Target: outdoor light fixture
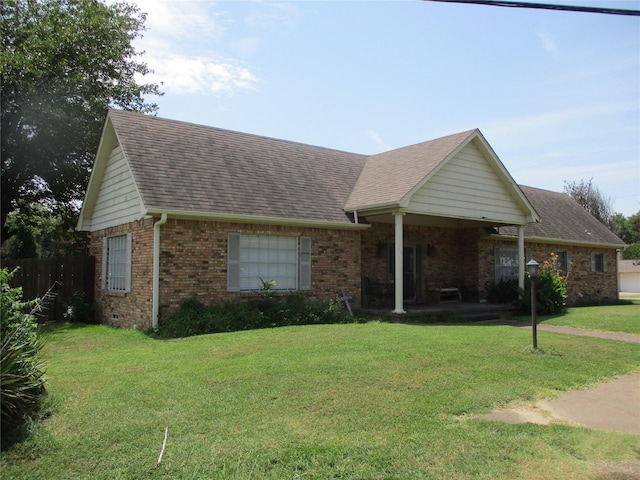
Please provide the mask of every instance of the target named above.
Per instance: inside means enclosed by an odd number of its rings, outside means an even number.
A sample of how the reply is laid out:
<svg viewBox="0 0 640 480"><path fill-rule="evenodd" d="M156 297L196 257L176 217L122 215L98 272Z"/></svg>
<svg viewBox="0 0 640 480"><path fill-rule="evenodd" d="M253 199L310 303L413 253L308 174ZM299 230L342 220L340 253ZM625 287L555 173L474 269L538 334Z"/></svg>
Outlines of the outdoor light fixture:
<svg viewBox="0 0 640 480"><path fill-rule="evenodd" d="M538 274L539 263L532 258L526 265L529 276L531 280L531 312L532 326L533 348L535 350L537 350L537 319L536 292L536 281Z"/></svg>
<svg viewBox="0 0 640 480"><path fill-rule="evenodd" d="M533 259L531 259L526 265L530 278L534 279L537 278L537 274L539 266L539 263L537 262Z"/></svg>

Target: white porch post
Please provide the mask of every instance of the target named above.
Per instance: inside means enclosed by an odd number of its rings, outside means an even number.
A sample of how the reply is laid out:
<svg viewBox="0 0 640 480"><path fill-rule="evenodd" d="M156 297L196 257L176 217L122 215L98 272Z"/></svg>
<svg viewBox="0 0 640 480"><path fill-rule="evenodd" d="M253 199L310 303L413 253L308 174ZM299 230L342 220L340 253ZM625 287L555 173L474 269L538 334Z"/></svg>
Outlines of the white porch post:
<svg viewBox="0 0 640 480"><path fill-rule="evenodd" d="M524 226L519 224L518 229L518 282L519 288L524 289L525 285L525 269L526 263L524 241Z"/></svg>
<svg viewBox="0 0 640 480"><path fill-rule="evenodd" d="M394 213L395 221L395 273L394 283L395 293L395 308L391 313L399 314L403 314L407 312L403 309L403 219L404 213L399 212Z"/></svg>

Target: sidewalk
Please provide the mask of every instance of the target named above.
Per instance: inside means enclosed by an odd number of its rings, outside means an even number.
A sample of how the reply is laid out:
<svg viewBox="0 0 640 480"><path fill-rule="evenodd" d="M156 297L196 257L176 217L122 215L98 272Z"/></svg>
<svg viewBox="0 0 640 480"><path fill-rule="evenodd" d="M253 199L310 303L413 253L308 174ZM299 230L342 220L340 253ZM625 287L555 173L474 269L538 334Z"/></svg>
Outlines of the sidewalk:
<svg viewBox="0 0 640 480"><path fill-rule="evenodd" d="M579 390L565 393L555 399L538 401L535 405L522 405L495 411L476 418L513 423L535 423L547 425L553 423L572 423L591 428L640 434L640 373L623 375L611 380L603 382L587 390ZM540 324L537 328L542 331L565 334L593 337L636 343L640 343L640 336L618 333L593 331L582 329ZM509 323L509 325L519 328L531 328L531 325Z"/></svg>
<svg viewBox="0 0 640 480"><path fill-rule="evenodd" d="M640 336L622 333L597 331L578 328L561 326L538 324L537 329L539 331L546 331L555 333L568 334L572 335L592 337L635 343L640 343ZM512 326L519 326L531 328L531 325L522 324L514 325Z"/></svg>

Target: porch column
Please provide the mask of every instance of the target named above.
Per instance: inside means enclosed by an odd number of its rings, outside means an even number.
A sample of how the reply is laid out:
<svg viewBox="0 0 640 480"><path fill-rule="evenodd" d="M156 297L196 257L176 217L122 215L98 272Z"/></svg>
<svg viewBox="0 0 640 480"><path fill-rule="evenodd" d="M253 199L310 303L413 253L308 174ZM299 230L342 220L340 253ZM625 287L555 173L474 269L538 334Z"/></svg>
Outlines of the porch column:
<svg viewBox="0 0 640 480"><path fill-rule="evenodd" d="M395 308L391 313L399 314L403 314L407 312L403 309L403 219L404 213L399 212L394 213L395 221L395 268L394 277L395 299Z"/></svg>
<svg viewBox="0 0 640 480"><path fill-rule="evenodd" d="M518 282L519 288L524 290L525 284L525 270L526 262L524 242L524 226L519 224L518 229Z"/></svg>

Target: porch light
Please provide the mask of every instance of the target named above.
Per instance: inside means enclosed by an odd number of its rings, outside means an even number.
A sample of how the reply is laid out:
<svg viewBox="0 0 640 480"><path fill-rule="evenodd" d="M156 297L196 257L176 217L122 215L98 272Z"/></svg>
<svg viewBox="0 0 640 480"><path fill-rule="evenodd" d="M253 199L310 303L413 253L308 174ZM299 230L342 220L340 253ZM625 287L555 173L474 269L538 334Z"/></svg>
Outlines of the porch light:
<svg viewBox="0 0 640 480"><path fill-rule="evenodd" d="M537 278L539 263L537 262L533 259L531 259L526 265L530 278L534 279Z"/></svg>

